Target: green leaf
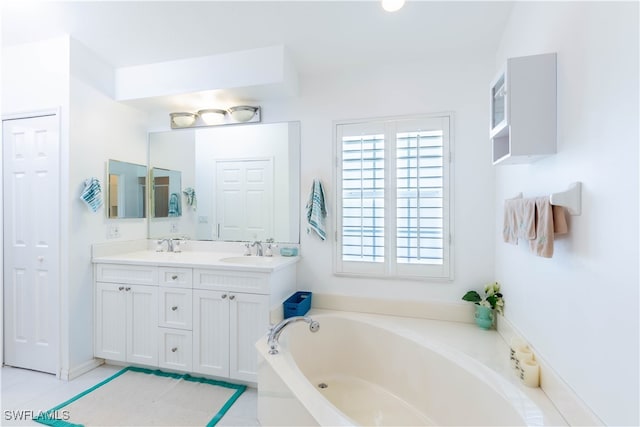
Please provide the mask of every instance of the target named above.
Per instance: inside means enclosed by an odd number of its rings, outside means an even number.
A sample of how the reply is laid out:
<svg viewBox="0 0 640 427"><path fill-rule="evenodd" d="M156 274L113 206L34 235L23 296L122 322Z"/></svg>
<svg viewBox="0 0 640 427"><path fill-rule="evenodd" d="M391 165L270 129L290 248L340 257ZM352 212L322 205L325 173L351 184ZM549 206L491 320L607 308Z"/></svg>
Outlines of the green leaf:
<svg viewBox="0 0 640 427"><path fill-rule="evenodd" d="M487 297L487 301L488 301L492 308L495 308L496 303L498 299L498 297L494 295Z"/></svg>
<svg viewBox="0 0 640 427"><path fill-rule="evenodd" d="M471 302L478 303L481 301L481 298L477 291L468 291L462 298L463 300Z"/></svg>

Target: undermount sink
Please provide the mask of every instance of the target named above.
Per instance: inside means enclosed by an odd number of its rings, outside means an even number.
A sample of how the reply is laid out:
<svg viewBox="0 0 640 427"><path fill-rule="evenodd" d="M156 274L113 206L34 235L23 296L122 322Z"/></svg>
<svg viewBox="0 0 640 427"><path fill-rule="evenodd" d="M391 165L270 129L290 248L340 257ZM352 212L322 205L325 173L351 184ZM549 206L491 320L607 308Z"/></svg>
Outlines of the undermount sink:
<svg viewBox="0 0 640 427"><path fill-rule="evenodd" d="M233 256L231 257L221 258L220 261L229 263L247 265L261 266L270 265L276 264L277 262L273 257L253 256Z"/></svg>

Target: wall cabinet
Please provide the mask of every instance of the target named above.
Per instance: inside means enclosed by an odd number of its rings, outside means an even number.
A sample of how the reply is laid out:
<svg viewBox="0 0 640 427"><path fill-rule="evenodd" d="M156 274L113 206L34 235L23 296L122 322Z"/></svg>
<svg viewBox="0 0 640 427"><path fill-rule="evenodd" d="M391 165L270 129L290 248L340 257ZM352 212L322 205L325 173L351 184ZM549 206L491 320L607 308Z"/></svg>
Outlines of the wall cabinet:
<svg viewBox="0 0 640 427"><path fill-rule="evenodd" d="M261 337L265 337L270 323L270 307L281 307L282 301L295 291L295 264L270 272L263 272L207 268L184 268L160 265L153 266L104 264L97 263L96 268L96 317L95 356L109 360L129 362L250 382L257 382L257 352L254 345Z"/></svg>
<svg viewBox="0 0 640 427"><path fill-rule="evenodd" d="M509 58L503 68L493 80L490 86L490 136L492 147L492 160L494 164L526 163L556 152L557 117L556 54L550 53L523 57Z"/></svg>

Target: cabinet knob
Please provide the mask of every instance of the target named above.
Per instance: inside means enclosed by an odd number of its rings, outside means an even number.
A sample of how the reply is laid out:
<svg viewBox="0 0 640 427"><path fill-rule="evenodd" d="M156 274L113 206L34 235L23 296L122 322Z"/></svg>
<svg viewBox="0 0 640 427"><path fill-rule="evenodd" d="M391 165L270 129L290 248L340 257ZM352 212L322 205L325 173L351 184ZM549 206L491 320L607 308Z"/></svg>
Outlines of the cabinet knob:
<svg viewBox="0 0 640 427"><path fill-rule="evenodd" d="M171 347L171 352L175 352L174 353L179 349L177 347L173 347L172 349Z"/></svg>
<svg viewBox="0 0 640 427"><path fill-rule="evenodd" d="M231 295L229 298L230 300L234 300L235 299L235 295Z"/></svg>
<svg viewBox="0 0 640 427"><path fill-rule="evenodd" d="M177 275L173 275L172 274L171 279L175 281L176 279L177 281L178 277Z"/></svg>
<svg viewBox="0 0 640 427"><path fill-rule="evenodd" d="M131 287L127 287L129 286L125 287L125 291L130 291L131 289Z"/></svg>
<svg viewBox="0 0 640 427"><path fill-rule="evenodd" d="M123 291L124 290L124 286L119 286L118 289L119 291Z"/></svg>
<svg viewBox="0 0 640 427"><path fill-rule="evenodd" d="M178 308L178 306L172 306L171 309L172 311L176 311Z"/></svg>
<svg viewBox="0 0 640 427"><path fill-rule="evenodd" d="M221 298L224 299L228 298L227 297L227 294L223 294Z"/></svg>

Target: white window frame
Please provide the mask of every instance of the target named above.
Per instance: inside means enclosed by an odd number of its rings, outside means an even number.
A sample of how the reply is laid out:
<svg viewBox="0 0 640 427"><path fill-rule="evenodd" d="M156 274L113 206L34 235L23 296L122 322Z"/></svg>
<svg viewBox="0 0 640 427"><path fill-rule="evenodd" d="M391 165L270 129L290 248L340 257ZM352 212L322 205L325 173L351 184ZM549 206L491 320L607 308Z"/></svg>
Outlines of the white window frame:
<svg viewBox="0 0 640 427"><path fill-rule="evenodd" d="M454 118L451 112L423 115L379 118L356 120L335 121L333 127L335 195L335 222L334 273L338 275L364 277L424 280L453 280L453 161L452 163ZM404 264L396 262L396 224L396 204L397 187L395 162L396 136L398 132L414 131L418 129L425 130L425 126L443 130L443 260L442 264ZM344 261L342 255L342 228L343 224L342 211L342 139L344 126L349 126L349 130L362 129L369 133L378 133L383 130L385 137L385 189L384 204L385 208L384 231L384 262L354 261Z"/></svg>

